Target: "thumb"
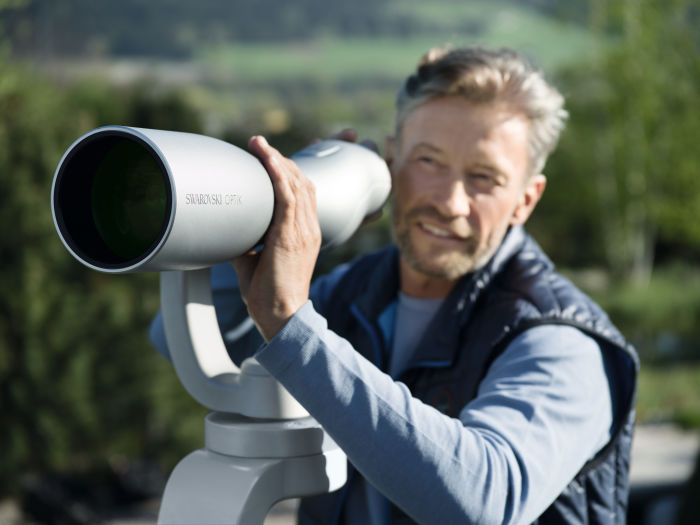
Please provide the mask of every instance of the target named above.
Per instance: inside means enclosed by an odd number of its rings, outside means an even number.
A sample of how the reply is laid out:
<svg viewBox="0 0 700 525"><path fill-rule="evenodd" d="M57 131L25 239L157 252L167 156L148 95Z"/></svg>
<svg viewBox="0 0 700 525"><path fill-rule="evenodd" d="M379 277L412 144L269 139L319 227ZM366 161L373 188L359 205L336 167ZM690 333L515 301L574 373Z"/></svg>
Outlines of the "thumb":
<svg viewBox="0 0 700 525"><path fill-rule="evenodd" d="M247 297L250 286L252 280L261 254L252 251L234 258L231 262L237 274L239 283L239 288L243 299L247 304Z"/></svg>

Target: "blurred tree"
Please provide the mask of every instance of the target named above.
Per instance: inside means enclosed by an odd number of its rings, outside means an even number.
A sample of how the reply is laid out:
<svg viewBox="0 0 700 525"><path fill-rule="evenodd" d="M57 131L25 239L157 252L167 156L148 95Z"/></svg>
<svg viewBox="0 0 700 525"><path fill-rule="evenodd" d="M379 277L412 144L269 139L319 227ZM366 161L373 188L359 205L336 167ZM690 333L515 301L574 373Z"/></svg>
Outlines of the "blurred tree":
<svg viewBox="0 0 700 525"><path fill-rule="evenodd" d="M642 282L648 281L652 268L658 239L692 245L700 245L700 226L693 216L700 204L700 159L696 144L700 136L700 103L696 94L700 92L700 50L694 23L698 11L691 0L613 0L593 0L591 25L601 36L611 40L610 51L593 64L581 65L564 73L562 78L572 120L562 142L560 155L552 159L553 186L558 176L572 182L565 188L560 188L558 204L571 202L571 210L565 212L565 223L588 223L570 231L589 232L590 237L580 237L581 245L591 250L584 258L597 251L596 245L601 244L606 263L615 276Z"/></svg>
<svg viewBox="0 0 700 525"><path fill-rule="evenodd" d="M0 59L0 219L5 228L0 240L0 391L3 409L0 413L0 449L4 450L0 470L0 494L17 489L22 475L52 471L85 471L115 460L146 457L171 463L199 444L203 411L181 388L171 368L150 347L146 337L148 323L159 306L157 275L109 276L90 271L71 258L58 239L52 221L49 202L52 174L63 152L81 133L102 124L121 123L198 131L202 124L181 95L169 93L158 95L120 91L93 83L61 89Z"/></svg>

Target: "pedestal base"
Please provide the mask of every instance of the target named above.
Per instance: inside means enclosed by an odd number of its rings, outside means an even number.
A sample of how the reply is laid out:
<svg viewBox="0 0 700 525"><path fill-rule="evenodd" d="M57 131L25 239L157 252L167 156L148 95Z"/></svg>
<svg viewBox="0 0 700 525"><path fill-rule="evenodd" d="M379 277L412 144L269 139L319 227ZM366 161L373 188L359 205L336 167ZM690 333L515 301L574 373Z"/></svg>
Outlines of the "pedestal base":
<svg viewBox="0 0 700 525"><path fill-rule="evenodd" d="M320 426L311 418L283 421L260 421L232 414L212 413L205 420L205 448L193 452L180 461L169 478L162 501L158 521L162 525L251 525L262 524L269 510L276 502L286 499L320 494L340 488L346 482L346 459L344 453L325 434Z"/></svg>

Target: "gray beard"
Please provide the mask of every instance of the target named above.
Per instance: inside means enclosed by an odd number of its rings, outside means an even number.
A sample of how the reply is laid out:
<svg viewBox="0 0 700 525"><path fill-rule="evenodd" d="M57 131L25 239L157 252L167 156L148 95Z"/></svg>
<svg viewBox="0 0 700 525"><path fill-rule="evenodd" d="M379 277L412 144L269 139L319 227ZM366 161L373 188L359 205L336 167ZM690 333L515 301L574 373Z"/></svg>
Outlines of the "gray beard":
<svg viewBox="0 0 700 525"><path fill-rule="evenodd" d="M488 254L478 254L479 237L472 235L465 243L462 251L443 258L444 262L433 258L427 261L420 257L411 240L409 230L406 226L414 216L427 216L440 217L439 213L433 208L428 207L413 209L402 217L404 221L400 221L400 211L394 201L392 208L392 232L402 258L409 267L422 274L430 277L447 280L455 280L483 266L491 256L490 249Z"/></svg>

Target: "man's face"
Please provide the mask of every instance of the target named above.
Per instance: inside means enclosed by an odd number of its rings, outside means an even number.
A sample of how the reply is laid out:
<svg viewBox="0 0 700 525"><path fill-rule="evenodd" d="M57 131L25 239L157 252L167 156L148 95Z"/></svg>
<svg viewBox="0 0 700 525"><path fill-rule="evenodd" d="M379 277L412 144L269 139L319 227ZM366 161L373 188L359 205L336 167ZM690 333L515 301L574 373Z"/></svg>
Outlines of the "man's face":
<svg viewBox="0 0 700 525"><path fill-rule="evenodd" d="M484 104L476 105L460 97L454 96L432 100L414 109L406 119L391 162L394 193L393 224L395 237L402 256L402 271L416 277L452 281L484 265L499 246L509 226L525 222L544 189L545 180L541 175L529 177L528 133L529 127L526 119L502 106Z"/></svg>

